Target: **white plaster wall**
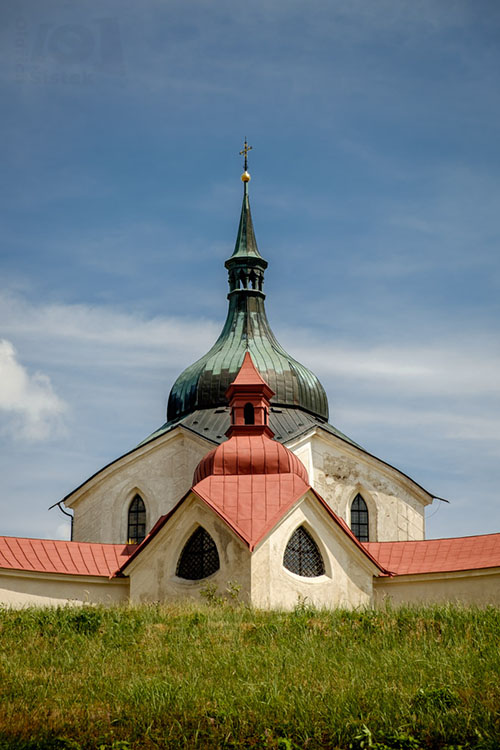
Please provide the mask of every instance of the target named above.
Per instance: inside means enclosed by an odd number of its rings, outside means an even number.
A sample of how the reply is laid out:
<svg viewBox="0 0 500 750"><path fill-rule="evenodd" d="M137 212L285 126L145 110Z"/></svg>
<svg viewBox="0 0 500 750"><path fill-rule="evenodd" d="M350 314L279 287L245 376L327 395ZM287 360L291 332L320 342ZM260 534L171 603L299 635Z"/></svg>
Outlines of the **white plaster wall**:
<svg viewBox="0 0 500 750"><path fill-rule="evenodd" d="M372 602L373 573L378 570L351 541L318 503L317 499L309 492L287 515L255 550L252 557L251 598L253 606L264 609L291 609L302 599L315 606L328 608L370 606ZM301 525L305 527L318 545L325 564L325 575L315 578L308 578L295 575L283 567L283 557L286 546L293 532Z"/></svg>
<svg viewBox="0 0 500 750"><path fill-rule="evenodd" d="M308 470L310 483L336 513L350 525L350 506L357 493L361 494L367 505L369 513L369 531L370 541L388 541L419 540L425 538L425 505L430 503L430 498L408 478L374 458L326 433L319 435L315 433L289 446L302 461Z"/></svg>
<svg viewBox="0 0 500 750"><path fill-rule="evenodd" d="M126 567L125 572L130 578L130 592L131 602L167 601L188 599L199 600L201 591L208 585L216 585L219 595L225 595L229 581L240 586L239 601L248 602L250 597L250 551L237 535L204 503L192 493L139 556ZM199 581L187 581L176 576L177 564L184 546L192 534L201 524L212 537L217 547L220 564L219 570L212 575Z"/></svg>
<svg viewBox="0 0 500 750"><path fill-rule="evenodd" d="M168 512L191 487L194 471L199 461L212 447L211 443L188 433L181 427L140 448L133 453L124 457L89 481L65 503L74 511L73 540L80 541L110 543L126 543L128 535L128 509L136 493L143 498L146 508L146 534L161 516Z"/></svg>
<svg viewBox="0 0 500 750"><path fill-rule="evenodd" d="M459 604L485 606L490 604L500 606L500 568L463 571L449 573L441 573L397 576L393 578L379 578L374 580L375 604L381 606L388 601L395 605L412 604L454 603Z"/></svg>
<svg viewBox="0 0 500 750"><path fill-rule="evenodd" d="M19 608L29 606L60 606L67 603L78 604L90 603L115 604L128 601L129 589L128 579L111 579L89 576L75 576L45 573L32 573L21 571L9 571L1 570L0 575L0 602L10 607Z"/></svg>

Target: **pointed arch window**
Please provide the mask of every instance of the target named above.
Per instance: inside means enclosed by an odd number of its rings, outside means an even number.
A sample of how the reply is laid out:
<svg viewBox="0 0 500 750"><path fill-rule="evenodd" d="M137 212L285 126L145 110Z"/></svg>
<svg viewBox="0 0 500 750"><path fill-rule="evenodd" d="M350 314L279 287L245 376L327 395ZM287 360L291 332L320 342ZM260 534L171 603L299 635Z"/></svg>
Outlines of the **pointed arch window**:
<svg viewBox="0 0 500 750"><path fill-rule="evenodd" d="M362 542L369 542L369 515L367 506L362 496L358 492L351 505L351 530L358 540Z"/></svg>
<svg viewBox="0 0 500 750"><path fill-rule="evenodd" d="M317 577L323 575L325 571L324 563L321 554L317 545L307 530L302 525L295 530L290 539L285 550L283 561L284 567L293 573L306 577Z"/></svg>
<svg viewBox="0 0 500 750"><path fill-rule="evenodd" d="M220 566L219 558L216 545L210 534L200 525L188 540L183 549L178 562L176 573L177 576L188 580L199 580L209 576L217 571Z"/></svg>
<svg viewBox="0 0 500 750"><path fill-rule="evenodd" d="M142 542L146 535L146 511L144 503L141 497L137 493L129 506L128 517L128 543L134 544L138 544Z"/></svg>

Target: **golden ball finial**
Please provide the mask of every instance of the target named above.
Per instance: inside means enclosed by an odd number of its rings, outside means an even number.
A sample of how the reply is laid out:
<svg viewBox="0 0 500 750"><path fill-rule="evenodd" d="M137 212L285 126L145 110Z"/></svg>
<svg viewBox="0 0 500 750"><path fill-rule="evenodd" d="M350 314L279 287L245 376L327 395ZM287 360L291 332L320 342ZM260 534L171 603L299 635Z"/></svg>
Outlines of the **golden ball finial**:
<svg viewBox="0 0 500 750"><path fill-rule="evenodd" d="M248 171L245 170L241 176L241 180L245 183L250 181L251 177Z"/></svg>

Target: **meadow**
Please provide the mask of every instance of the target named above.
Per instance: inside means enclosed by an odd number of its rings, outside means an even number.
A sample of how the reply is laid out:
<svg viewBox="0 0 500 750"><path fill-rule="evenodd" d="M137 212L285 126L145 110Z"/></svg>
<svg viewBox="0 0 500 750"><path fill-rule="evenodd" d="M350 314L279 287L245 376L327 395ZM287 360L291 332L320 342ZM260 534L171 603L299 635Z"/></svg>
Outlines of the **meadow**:
<svg viewBox="0 0 500 750"><path fill-rule="evenodd" d="M124 750L139 748L275 748L279 750L334 748L358 750L375 749L499 750L500 744L500 610L451 607L409 608L356 611L322 611L301 603L291 612L260 612L215 598L203 605L155 605L123 608L73 607L0 611L0 748L31 750L83 749Z"/></svg>

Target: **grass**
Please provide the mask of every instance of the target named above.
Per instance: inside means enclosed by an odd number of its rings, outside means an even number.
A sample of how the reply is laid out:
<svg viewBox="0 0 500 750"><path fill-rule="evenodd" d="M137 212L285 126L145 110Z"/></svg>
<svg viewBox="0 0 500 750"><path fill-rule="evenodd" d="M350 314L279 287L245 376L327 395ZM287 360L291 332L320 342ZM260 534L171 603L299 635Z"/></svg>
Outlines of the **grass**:
<svg viewBox="0 0 500 750"><path fill-rule="evenodd" d="M415 750L419 748L497 750L500 746L500 610L445 607L375 611L318 611L301 604L291 613L253 611L244 607L208 604L204 606L146 606L134 608L79 608L0 610L0 748L126 750L133 748L274 748L281 750L332 748Z"/></svg>

